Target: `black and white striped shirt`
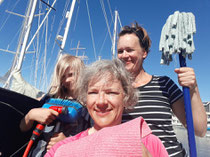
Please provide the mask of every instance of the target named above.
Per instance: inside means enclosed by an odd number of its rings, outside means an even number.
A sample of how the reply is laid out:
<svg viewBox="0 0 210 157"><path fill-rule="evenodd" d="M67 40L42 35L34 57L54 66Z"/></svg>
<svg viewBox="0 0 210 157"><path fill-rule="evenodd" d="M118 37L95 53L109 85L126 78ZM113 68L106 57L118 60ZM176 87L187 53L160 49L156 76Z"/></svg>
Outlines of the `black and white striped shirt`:
<svg viewBox="0 0 210 157"><path fill-rule="evenodd" d="M158 136L164 145L166 149L168 152L169 156L174 157L174 156L179 157L185 156L185 151L181 144L177 139L172 126L172 104L176 101L183 96L182 92L178 87L169 77L165 76L152 76L152 80L147 84L138 88L139 90L139 97L138 104L130 111L126 111L123 115L123 122L142 116L145 120L151 129L154 135Z"/></svg>

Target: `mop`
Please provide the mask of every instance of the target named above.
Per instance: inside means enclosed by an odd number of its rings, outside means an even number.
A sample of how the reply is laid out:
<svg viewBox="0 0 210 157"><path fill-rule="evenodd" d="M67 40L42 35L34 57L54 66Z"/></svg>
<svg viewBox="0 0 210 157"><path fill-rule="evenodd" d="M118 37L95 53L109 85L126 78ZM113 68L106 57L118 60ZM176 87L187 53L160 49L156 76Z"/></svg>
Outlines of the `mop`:
<svg viewBox="0 0 210 157"><path fill-rule="evenodd" d="M169 16L165 24L162 29L160 41L159 46L159 51L162 51L162 55L160 63L169 65L169 64L172 60L172 54L175 53L179 54L179 57L180 67L186 67L186 59L188 56L188 59L192 59L192 53L193 53L195 49L193 39L193 33L194 35L196 31L195 22L195 16L191 13L186 13L184 12L180 13L179 11L175 11L174 14ZM197 156L195 139L193 121L192 115L191 102L189 88L187 87L183 87L184 100L185 106L186 121L187 125L188 139L188 143L189 147L190 157L195 157Z"/></svg>

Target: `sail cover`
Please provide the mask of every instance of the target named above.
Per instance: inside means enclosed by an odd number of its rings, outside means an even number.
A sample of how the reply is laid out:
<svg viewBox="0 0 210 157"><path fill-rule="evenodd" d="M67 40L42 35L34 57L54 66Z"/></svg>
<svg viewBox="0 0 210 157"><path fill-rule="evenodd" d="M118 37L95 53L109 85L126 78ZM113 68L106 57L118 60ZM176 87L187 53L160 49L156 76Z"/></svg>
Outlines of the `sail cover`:
<svg viewBox="0 0 210 157"><path fill-rule="evenodd" d="M25 95L33 98L37 98L41 97L44 93L34 87L25 81L21 75L20 71L16 71L13 73L13 77L11 87L10 89L14 91Z"/></svg>

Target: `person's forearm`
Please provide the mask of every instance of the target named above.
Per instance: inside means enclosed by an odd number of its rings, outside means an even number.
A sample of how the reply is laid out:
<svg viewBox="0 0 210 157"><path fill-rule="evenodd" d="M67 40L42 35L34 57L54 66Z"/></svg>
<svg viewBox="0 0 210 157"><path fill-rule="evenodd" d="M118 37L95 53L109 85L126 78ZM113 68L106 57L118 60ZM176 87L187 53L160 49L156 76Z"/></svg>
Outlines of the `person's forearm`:
<svg viewBox="0 0 210 157"><path fill-rule="evenodd" d="M206 112L204 106L200 97L199 91L197 85L193 91L191 91L191 101L192 109L193 119L194 125L195 135L202 137L206 134L207 128L207 117Z"/></svg>
<svg viewBox="0 0 210 157"><path fill-rule="evenodd" d="M29 113L27 114L26 115L21 121L20 124L20 130L24 132L30 130L32 128L33 124L34 121L31 121L29 117Z"/></svg>

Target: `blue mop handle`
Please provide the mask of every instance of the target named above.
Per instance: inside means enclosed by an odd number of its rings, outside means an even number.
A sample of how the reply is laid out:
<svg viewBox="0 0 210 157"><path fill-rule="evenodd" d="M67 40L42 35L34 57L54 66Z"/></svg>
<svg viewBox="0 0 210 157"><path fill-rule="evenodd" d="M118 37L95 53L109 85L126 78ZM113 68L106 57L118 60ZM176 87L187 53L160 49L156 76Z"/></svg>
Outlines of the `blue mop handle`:
<svg viewBox="0 0 210 157"><path fill-rule="evenodd" d="M189 87L183 87L184 100L185 106L186 119L188 135L188 142L190 154L190 157L197 157L196 146L194 131L193 119L192 116L191 101ZM179 54L180 67L186 67L186 60L182 55L182 53Z"/></svg>

